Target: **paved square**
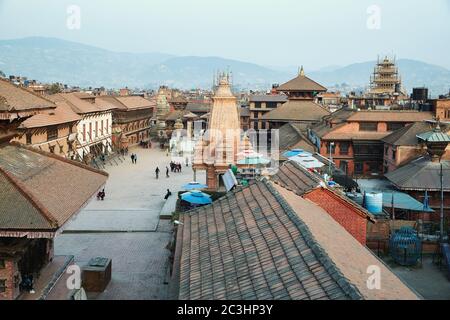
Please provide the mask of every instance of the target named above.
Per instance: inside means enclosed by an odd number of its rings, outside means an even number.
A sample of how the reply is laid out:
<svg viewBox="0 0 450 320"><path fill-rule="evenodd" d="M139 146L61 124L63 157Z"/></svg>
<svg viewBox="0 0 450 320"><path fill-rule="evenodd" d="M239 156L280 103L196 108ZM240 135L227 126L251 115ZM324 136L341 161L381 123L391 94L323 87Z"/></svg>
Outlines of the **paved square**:
<svg viewBox="0 0 450 320"><path fill-rule="evenodd" d="M165 153L157 149L134 148L129 151L138 155L137 164L132 164L129 156L117 165L108 165L105 170L110 174L105 190L106 196L104 202L94 198L66 228L66 232L55 238L55 255L73 255L77 264L81 266L85 264L93 257L100 256L112 259L112 280L104 293L89 296L96 299L164 299L168 297L168 286L164 284L168 263L169 252L166 247L170 240L172 227L169 221L159 220L159 214L165 203L164 196L168 188L175 198L182 185L194 180L192 168L183 166L182 173L169 173L170 177L166 179L165 172L171 160ZM198 181L205 182L205 173L197 173ZM158 165L161 176L156 180L155 170Z"/></svg>

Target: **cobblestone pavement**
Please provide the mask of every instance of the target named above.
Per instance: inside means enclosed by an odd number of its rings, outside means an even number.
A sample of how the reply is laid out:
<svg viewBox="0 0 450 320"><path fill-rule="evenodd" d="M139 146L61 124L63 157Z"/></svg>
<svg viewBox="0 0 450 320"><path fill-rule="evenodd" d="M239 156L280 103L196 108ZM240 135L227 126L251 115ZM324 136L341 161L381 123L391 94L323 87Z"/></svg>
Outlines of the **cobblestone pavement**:
<svg viewBox="0 0 450 320"><path fill-rule="evenodd" d="M166 189L170 189L175 197L182 185L193 180L192 168L183 166L182 173L170 173L170 178L165 178L165 169L170 161L165 152L155 149L134 148L129 151L138 155L137 165L132 164L129 156L117 166L107 166L106 170L110 175L105 189L106 197L104 201L92 200L73 222L68 225L65 232L55 239L55 255L74 255L76 263L81 266L94 257L101 256L112 259L112 280L105 292L89 298L102 299L167 299L167 286L164 282L166 275L169 251L165 248L171 237L171 226L169 221L159 221L159 214L163 206ZM161 169L160 177L157 181L154 172L157 165ZM197 174L198 181L204 182L204 174Z"/></svg>

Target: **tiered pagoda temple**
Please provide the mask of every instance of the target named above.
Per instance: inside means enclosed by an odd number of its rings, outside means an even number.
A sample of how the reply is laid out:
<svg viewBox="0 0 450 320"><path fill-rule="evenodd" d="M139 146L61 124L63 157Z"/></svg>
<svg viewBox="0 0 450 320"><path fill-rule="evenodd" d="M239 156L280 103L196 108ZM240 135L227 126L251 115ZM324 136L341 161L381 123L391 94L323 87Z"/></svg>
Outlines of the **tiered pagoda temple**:
<svg viewBox="0 0 450 320"><path fill-rule="evenodd" d="M371 81L369 94L393 94L400 91L401 87L401 78L399 75L398 69L395 63L395 59L391 59L386 56L382 61L378 60L373 73L370 80Z"/></svg>

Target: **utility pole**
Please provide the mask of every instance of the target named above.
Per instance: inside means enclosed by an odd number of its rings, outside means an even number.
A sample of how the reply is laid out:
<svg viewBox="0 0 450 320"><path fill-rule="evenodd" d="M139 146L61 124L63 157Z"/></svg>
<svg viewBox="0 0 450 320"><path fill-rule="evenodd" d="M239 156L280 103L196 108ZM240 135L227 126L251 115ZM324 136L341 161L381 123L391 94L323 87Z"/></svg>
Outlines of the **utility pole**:
<svg viewBox="0 0 450 320"><path fill-rule="evenodd" d="M440 190L441 194L440 213L440 243L443 243L444 239L444 200L443 175L443 165L441 161L440 166Z"/></svg>
<svg viewBox="0 0 450 320"><path fill-rule="evenodd" d="M331 178L332 175L332 165L333 159L332 154L332 150L334 146L334 142L330 142L330 151L329 149L330 155L329 170L329 174Z"/></svg>

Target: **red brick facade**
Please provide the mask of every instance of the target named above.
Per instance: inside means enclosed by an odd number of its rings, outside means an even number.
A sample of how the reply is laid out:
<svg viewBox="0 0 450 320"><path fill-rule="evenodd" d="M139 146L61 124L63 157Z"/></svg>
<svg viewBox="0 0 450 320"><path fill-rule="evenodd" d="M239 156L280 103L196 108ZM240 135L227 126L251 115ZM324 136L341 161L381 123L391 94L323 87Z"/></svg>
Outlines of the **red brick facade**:
<svg viewBox="0 0 450 320"><path fill-rule="evenodd" d="M304 198L308 199L318 205L327 212L335 220L341 225L358 241L363 245L367 245L366 244L367 218L363 212L358 210L357 208L328 189L315 189L304 195Z"/></svg>

